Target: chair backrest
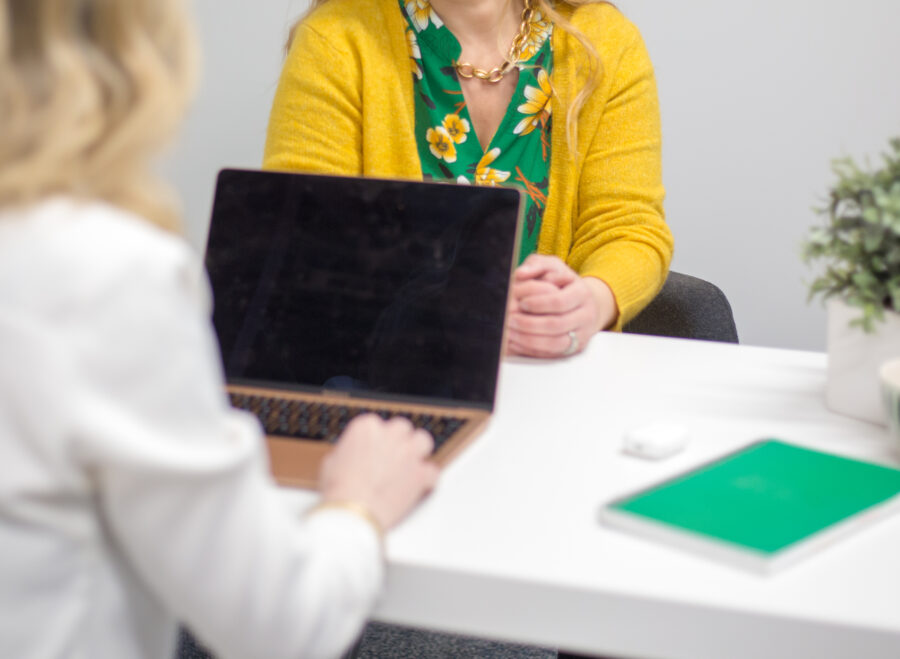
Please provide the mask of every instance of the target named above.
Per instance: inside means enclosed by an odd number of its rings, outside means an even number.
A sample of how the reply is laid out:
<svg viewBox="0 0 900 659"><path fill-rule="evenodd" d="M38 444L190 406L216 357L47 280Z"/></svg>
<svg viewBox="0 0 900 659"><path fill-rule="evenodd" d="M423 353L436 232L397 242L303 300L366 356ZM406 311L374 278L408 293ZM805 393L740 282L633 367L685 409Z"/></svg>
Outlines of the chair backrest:
<svg viewBox="0 0 900 659"><path fill-rule="evenodd" d="M694 277L671 271L661 291L643 311L624 327L624 332L631 333L734 343L738 343L738 335L731 307L727 298L721 290L710 282Z"/></svg>

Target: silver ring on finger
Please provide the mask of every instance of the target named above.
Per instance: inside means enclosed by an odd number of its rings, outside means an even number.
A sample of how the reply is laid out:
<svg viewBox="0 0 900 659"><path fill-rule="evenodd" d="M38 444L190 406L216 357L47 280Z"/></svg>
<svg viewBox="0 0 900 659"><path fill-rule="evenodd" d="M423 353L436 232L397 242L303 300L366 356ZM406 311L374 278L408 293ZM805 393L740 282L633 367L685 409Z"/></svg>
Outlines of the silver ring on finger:
<svg viewBox="0 0 900 659"><path fill-rule="evenodd" d="M579 340L577 334L573 329L567 333L569 338L569 343L568 345L562 354L564 356L570 356L574 354L578 351L579 347Z"/></svg>

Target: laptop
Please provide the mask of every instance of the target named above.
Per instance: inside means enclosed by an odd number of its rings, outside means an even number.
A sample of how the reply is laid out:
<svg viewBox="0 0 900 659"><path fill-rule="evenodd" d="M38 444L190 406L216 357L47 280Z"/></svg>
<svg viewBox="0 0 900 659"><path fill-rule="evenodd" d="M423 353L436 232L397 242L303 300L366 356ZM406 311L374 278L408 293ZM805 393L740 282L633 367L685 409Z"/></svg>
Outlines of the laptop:
<svg viewBox="0 0 900 659"><path fill-rule="evenodd" d="M445 465L484 428L493 410L503 346L508 290L517 252L523 193L516 189L230 169L219 173L205 258L214 296L213 323L218 336L231 404L256 414L264 428L273 474L280 484L307 488L316 486L319 465L347 423L360 413L373 412L385 418L402 415L435 436L434 461Z"/></svg>

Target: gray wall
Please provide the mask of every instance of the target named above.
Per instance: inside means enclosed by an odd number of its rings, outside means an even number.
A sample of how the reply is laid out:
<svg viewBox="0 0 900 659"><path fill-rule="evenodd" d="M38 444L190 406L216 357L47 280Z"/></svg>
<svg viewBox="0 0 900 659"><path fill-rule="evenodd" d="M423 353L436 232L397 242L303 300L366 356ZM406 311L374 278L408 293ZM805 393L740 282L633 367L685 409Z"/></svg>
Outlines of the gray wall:
<svg viewBox="0 0 900 659"><path fill-rule="evenodd" d="M161 163L162 172L180 192L185 208L188 237L199 249L205 242L216 173L223 167L259 168L261 162L271 101L278 81L289 26L308 6L307 0L193 0L194 12L202 47L203 71L195 102L176 143Z"/></svg>
<svg viewBox="0 0 900 659"><path fill-rule="evenodd" d="M723 2L719 0L619 0L618 5L641 28L657 68L663 117L665 180L668 190L667 215L677 240L674 269L715 281L731 299L743 343L815 350L824 349L824 313L819 305L806 303L806 284L811 275L800 259L800 244L831 181L829 160L840 155L870 156L875 163L890 136L900 135L900 40L896 36L900 18L900 3L895 0L858 0L854 3L814 0ZM180 141L162 167L184 196L191 240L198 246L204 241L215 172L222 166L259 166L269 106L276 82L287 25L306 5L306 0L198 0L196 10L205 53L205 77Z"/></svg>

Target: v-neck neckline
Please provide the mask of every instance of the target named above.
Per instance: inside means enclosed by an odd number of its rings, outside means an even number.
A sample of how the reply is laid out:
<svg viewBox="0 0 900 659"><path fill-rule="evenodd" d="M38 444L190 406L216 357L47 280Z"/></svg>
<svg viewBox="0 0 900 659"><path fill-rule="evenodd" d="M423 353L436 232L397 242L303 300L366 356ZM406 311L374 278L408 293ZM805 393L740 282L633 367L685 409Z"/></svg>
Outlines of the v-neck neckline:
<svg viewBox="0 0 900 659"><path fill-rule="evenodd" d="M483 146L475 127L461 83L453 65L460 57L462 48L457 38L446 25L428 0L421 4L415 0L401 0L407 18L414 28L417 41L423 42L444 61L449 62L446 68L453 68L453 82L455 89L444 91L459 92L465 103L457 113L468 122L480 149L482 157L496 147L495 142L505 129L513 127L507 126L517 119L511 110L518 99L524 98L525 87L527 83L526 76L522 75L522 67L538 57L550 35L546 35L529 59L516 63L517 75L516 85L504 109L503 117L490 137L487 148ZM419 28L419 23L409 10L414 5L424 13L427 8L428 14L424 28ZM428 29L432 24L435 29ZM433 21L436 16L438 21Z"/></svg>
<svg viewBox="0 0 900 659"><path fill-rule="evenodd" d="M516 118L511 110L517 99L523 98L524 92L524 87L527 83L526 76L522 75L518 69L516 85L506 104L503 116L500 122L489 139L487 148L484 147L480 139L469 109L469 103L465 96L462 86L457 78L457 84L466 104L461 108L460 115L470 123L472 130L482 152L482 156L496 147L495 142L505 129L513 130L506 125L516 120Z"/></svg>

